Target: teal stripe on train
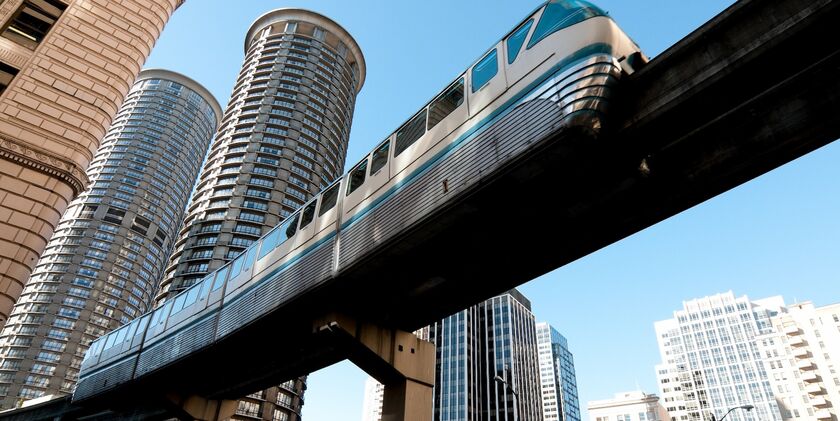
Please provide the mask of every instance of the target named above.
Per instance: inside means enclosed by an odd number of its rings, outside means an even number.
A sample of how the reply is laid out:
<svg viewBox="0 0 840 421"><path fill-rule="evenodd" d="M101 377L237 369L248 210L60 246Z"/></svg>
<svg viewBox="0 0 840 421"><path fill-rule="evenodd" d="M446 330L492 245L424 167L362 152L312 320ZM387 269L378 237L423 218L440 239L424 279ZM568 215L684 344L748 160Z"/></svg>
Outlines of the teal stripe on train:
<svg viewBox="0 0 840 421"><path fill-rule="evenodd" d="M345 229L361 218L366 214L377 207L386 199L424 173L431 167L450 154L464 143L471 140L477 136L485 129L503 117L523 101L524 97L539 88L554 75L570 68L579 62L595 55L604 54L612 54L612 48L609 44L597 43L583 48L573 53L556 64L537 79L518 93L447 146L432 157L420 167L415 170L408 176L391 187L382 195L342 224L341 229Z"/></svg>

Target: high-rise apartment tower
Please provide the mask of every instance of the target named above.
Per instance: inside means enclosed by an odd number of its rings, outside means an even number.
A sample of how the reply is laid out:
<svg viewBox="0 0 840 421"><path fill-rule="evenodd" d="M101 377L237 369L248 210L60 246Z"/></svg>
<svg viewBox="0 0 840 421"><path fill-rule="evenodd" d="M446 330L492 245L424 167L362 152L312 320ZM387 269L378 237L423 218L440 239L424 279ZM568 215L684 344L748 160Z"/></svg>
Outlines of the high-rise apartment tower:
<svg viewBox="0 0 840 421"><path fill-rule="evenodd" d="M580 421L578 396L573 356L569 349L567 339L549 324L544 322L536 324L538 352L542 398L543 421Z"/></svg>
<svg viewBox="0 0 840 421"><path fill-rule="evenodd" d="M86 173L92 184L71 203L46 248L0 336L0 395L3 407L9 408L22 399L71 393L75 385L81 361L91 341L150 309L155 290L183 219L188 198L221 115L220 106L207 90L189 78L173 72L154 69L141 72Z"/></svg>
<svg viewBox="0 0 840 421"><path fill-rule="evenodd" d="M785 310L784 300L779 296L753 301L746 296L736 297L730 292L683 302L683 309L674 312L674 318L654 323L662 361L656 368L663 404L674 421L690 421L720 419L733 407L751 405L755 407L751 412L740 410L731 412L726 419L733 421L781 421L780 411L769 381L766 362L761 354L757 336L774 332L771 319Z"/></svg>
<svg viewBox="0 0 840 421"><path fill-rule="evenodd" d="M0 327L5 322L58 222L71 200L83 191L88 181L85 173L114 117L168 19L183 0L7 0L0 2Z"/></svg>
<svg viewBox="0 0 840 421"><path fill-rule="evenodd" d="M783 419L787 421L803 419L823 421L837 420L840 415L840 343L840 303L822 307L815 307L813 303L807 301L787 306L787 310L771 319L775 331L757 338L771 385Z"/></svg>
<svg viewBox="0 0 840 421"><path fill-rule="evenodd" d="M234 257L342 174L356 96L365 79L365 64L361 49L347 31L327 17L303 9L278 9L259 17L250 28L245 39L245 58L220 127L202 172L182 230L158 296L161 301L192 284ZM299 413L304 385L299 381L294 387L264 392L265 400L250 398L240 403L240 411L245 417L255 414L266 419L296 419Z"/></svg>
<svg viewBox="0 0 840 421"><path fill-rule="evenodd" d="M187 217L160 291L160 298L164 298L189 286L239 253L342 174L356 95L364 82L365 67L361 51L351 36L335 22L316 13L298 9L279 9L263 15L252 26L247 35L245 59L219 130L204 167Z"/></svg>

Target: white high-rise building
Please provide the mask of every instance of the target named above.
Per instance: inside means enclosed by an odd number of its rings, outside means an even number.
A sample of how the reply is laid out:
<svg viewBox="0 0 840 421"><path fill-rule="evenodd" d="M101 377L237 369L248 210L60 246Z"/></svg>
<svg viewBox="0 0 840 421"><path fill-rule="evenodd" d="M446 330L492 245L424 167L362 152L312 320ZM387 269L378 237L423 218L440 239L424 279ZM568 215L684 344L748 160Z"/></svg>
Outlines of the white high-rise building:
<svg viewBox="0 0 840 421"><path fill-rule="evenodd" d="M546 322L536 323L538 355L542 399L543 417L544 421L580 421L578 398L573 356L569 349L566 338Z"/></svg>
<svg viewBox="0 0 840 421"><path fill-rule="evenodd" d="M368 377L365 383L365 388L362 415L362 421L382 421L382 413L384 393L384 385L375 380L373 377Z"/></svg>
<svg viewBox="0 0 840 421"><path fill-rule="evenodd" d="M632 391L628 392L617 393L613 399L589 401L587 406L588 408L590 421L666 421L670 418L668 413L659 401L659 396L652 394L648 394L642 391Z"/></svg>
<svg viewBox="0 0 840 421"><path fill-rule="evenodd" d="M675 311L672 319L656 322L655 327L662 363L656 366L657 376L663 402L673 421L720 419L731 408L743 405L753 405L753 411L735 410L727 416L728 421L781 420L781 415L771 387L767 365L759 348L758 336L773 333L771 318L785 311L784 300L779 296L753 301L746 296L736 297L730 292L684 302L681 310Z"/></svg>
<svg viewBox="0 0 840 421"><path fill-rule="evenodd" d="M811 420L838 420L840 400L840 375L837 370L840 369L840 303L818 308L808 301L788 306L786 313L781 313L772 319L774 331L758 338L761 351L776 400L779 405L782 418L786 420L804 419Z"/></svg>

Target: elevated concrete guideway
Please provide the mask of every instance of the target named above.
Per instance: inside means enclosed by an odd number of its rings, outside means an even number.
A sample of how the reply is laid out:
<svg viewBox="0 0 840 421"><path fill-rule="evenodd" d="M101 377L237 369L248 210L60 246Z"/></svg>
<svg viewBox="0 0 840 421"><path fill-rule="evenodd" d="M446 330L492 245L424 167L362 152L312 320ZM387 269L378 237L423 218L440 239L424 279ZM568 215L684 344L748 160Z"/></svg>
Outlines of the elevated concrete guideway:
<svg viewBox="0 0 840 421"><path fill-rule="evenodd" d="M840 46L836 41L836 25L840 20L840 0L741 0L623 81L620 103L615 103L615 127L608 136L595 142L584 134L569 134L541 150L535 150L499 176L485 181L483 189L442 208L411 232L385 246L356 270L242 330L231 338L107 395L73 405L76 412L100 413L105 409L135 414L144 404L155 415L165 395L196 396L222 400L231 399L351 357L376 376L396 382L394 372L372 358L371 349L381 349L393 361L410 348L401 344L408 338L391 333L385 346L362 348L353 340L366 338L361 324L408 332L571 262L775 168L840 137ZM265 329L274 330L289 346L263 343Z"/></svg>

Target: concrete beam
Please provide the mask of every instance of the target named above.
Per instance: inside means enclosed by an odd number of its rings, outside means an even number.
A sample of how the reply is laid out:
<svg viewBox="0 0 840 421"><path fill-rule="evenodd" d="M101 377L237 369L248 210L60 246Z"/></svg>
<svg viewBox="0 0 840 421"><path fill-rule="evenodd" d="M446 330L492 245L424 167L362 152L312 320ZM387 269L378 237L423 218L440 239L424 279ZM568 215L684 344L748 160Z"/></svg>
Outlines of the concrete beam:
<svg viewBox="0 0 840 421"><path fill-rule="evenodd" d="M427 421L432 419L434 378L435 370L435 346L430 342L419 339L412 333L362 322L341 314L331 314L317 320L314 325L318 333L328 332L341 342L349 360L382 383L385 387L382 417L383 421Z"/></svg>
<svg viewBox="0 0 840 421"><path fill-rule="evenodd" d="M169 411L179 419L185 421L219 421L227 419L234 415L237 405L237 401L233 400L219 400L209 399L195 395L183 397L175 394L170 394L166 398L174 407Z"/></svg>

